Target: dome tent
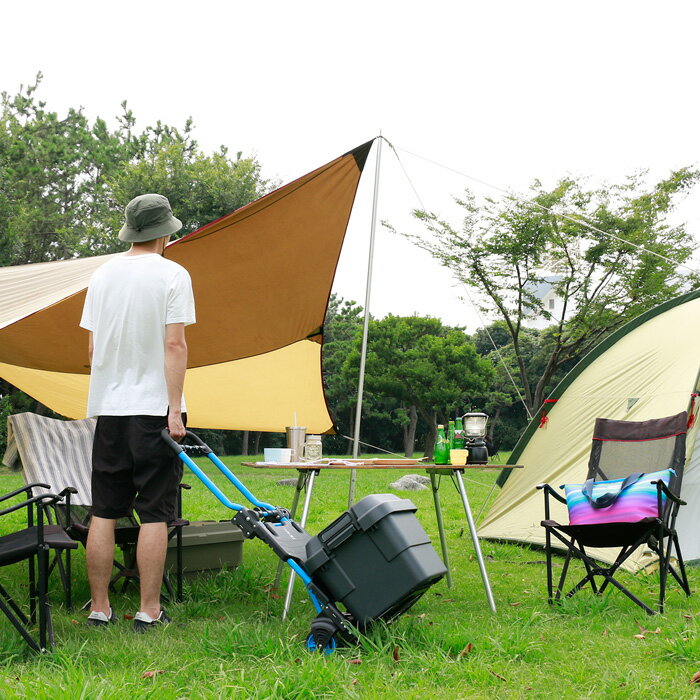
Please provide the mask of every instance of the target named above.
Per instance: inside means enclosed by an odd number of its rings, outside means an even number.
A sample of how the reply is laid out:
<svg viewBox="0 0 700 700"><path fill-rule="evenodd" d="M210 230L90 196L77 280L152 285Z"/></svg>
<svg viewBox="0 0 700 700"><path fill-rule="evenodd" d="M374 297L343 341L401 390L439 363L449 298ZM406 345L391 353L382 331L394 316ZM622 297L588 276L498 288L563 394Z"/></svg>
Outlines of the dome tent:
<svg viewBox="0 0 700 700"><path fill-rule="evenodd" d="M556 487L566 483L582 483L585 479L594 423L597 417L622 420L641 421L697 409L693 395L700 389L700 291L694 291L659 305L624 325L585 356L558 385L524 432L509 458L509 464L523 464L524 469L512 470L479 529L480 538L544 545L545 533L540 523L544 516L543 495L535 485L546 482ZM688 432L686 447L687 457L681 497L689 503L681 509L676 524L684 560L700 559L700 442L697 438L698 424L696 419ZM641 549L628 560L628 569L637 570L650 562L649 554ZM551 518L560 522L569 522L565 505L554 503ZM607 562L616 550L590 550L596 557Z"/></svg>

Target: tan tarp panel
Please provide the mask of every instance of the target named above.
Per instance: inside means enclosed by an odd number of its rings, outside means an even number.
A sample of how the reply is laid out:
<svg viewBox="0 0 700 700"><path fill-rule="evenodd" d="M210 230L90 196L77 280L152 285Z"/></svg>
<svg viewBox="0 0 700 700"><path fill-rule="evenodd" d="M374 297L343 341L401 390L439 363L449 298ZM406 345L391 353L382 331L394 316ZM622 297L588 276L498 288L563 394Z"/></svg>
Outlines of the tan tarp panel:
<svg viewBox="0 0 700 700"><path fill-rule="evenodd" d="M197 324L188 327L189 365L185 386L190 426L197 427L281 431L295 419L310 432L328 432L333 429L323 393L321 370L322 327L332 283L362 169L372 142L367 143L322 167L170 245L165 255L186 267L192 278L197 310ZM56 411L70 418L84 418L88 387L87 332L78 327L86 287L93 270L112 256L4 268L0 270L0 376Z"/></svg>
<svg viewBox="0 0 700 700"><path fill-rule="evenodd" d="M582 483L585 479L594 421L598 417L640 421L674 414L689 408L690 395L697 383L700 364L700 298L691 298L685 303L678 303L628 331L623 328L618 340L591 361L583 360L584 367L551 406L545 427L535 429L519 455L514 450L515 463L525 465L523 470L513 470L478 531L481 537L544 545L544 530L539 523L544 517L542 492L535 489L537 484L546 482L556 487L566 483ZM700 544L697 531L682 527L683 518L696 518L700 508L700 491L694 485L699 475L694 473L690 462L686 469L682 494L684 499L693 488L691 505L681 509L678 527L682 551L687 559L700 557ZM553 500L552 519L566 523L569 518L565 506ZM688 434L687 451L692 456L698 424ZM592 550L602 561L608 561L617 550ZM636 569L645 564L645 555L640 551L628 568Z"/></svg>

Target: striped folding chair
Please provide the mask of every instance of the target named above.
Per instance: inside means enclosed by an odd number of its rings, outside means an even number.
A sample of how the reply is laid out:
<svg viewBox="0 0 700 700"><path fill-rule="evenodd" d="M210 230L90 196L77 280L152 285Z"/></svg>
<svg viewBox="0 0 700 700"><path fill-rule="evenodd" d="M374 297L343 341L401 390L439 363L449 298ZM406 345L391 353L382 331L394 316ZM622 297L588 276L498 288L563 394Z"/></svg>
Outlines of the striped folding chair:
<svg viewBox="0 0 700 700"><path fill-rule="evenodd" d="M60 494L65 499L52 506L55 519L74 540L86 545L92 511L91 486L91 455L96 419L88 419L67 421L50 418L27 412L8 416L7 448L3 461L7 467L14 468L20 461L25 483L49 483L51 492ZM122 552L121 560L114 558L115 573L110 582L110 588L115 591L117 582L122 581L123 592L131 581L139 581L135 561L135 552L140 524L133 512L129 517L120 519L115 530L115 542ZM178 545L176 576L177 592L173 591L168 572L164 573L164 586L170 599L182 600L181 530L189 522L182 519L181 490L178 495L177 519L169 524L169 538L176 537ZM70 551L67 551L65 564L58 552L51 565L51 569L58 565L64 584L67 607L72 608L70 580Z"/></svg>

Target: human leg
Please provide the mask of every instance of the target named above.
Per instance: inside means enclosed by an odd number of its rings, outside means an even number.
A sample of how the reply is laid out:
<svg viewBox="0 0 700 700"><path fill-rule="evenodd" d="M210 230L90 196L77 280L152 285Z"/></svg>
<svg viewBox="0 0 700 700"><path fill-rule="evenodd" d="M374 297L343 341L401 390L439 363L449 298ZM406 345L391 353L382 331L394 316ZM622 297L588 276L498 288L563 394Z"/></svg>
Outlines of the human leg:
<svg viewBox="0 0 700 700"><path fill-rule="evenodd" d="M162 583L165 559L167 551L167 525L163 522L143 523L140 528L137 546L137 563L139 572L140 588L140 612L144 612L153 619L158 618L161 609L160 602L160 594Z"/></svg>
<svg viewBox="0 0 700 700"><path fill-rule="evenodd" d="M89 528L86 548L88 575L92 599L91 612L103 612L108 618L111 610L108 590L113 564L115 541L115 530L116 520L93 516Z"/></svg>
<svg viewBox="0 0 700 700"><path fill-rule="evenodd" d="M141 522L137 552L141 593L141 608L135 619L135 630L149 627L151 621L170 622L160 607L160 595L168 538L167 524L175 519L178 489L182 473L182 464L162 440L161 432L167 425L167 417L133 416L129 425L129 442L133 450L132 455L134 463L133 480L137 491L134 506Z"/></svg>

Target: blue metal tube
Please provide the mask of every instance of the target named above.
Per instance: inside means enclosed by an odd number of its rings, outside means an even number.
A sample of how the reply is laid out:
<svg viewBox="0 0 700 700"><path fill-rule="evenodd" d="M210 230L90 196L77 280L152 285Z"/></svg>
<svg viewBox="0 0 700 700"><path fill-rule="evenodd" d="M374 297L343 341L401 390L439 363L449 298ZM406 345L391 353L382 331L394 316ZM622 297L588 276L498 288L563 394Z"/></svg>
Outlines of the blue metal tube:
<svg viewBox="0 0 700 700"><path fill-rule="evenodd" d="M183 450L178 455L183 463L187 465L209 489L223 505L232 510L239 511L243 509L242 505L230 501L225 495Z"/></svg>
<svg viewBox="0 0 700 700"><path fill-rule="evenodd" d="M300 565L291 558L285 561L295 572L298 575L305 585L312 602L319 613L322 612L323 608L314 593L309 589L309 585L312 583L312 579Z"/></svg>
<svg viewBox="0 0 700 700"><path fill-rule="evenodd" d="M244 485L223 463L213 452L209 452L207 455L212 462L219 470L223 474L227 477L246 498L248 500L254 505L269 511L274 510L274 506L258 500Z"/></svg>

